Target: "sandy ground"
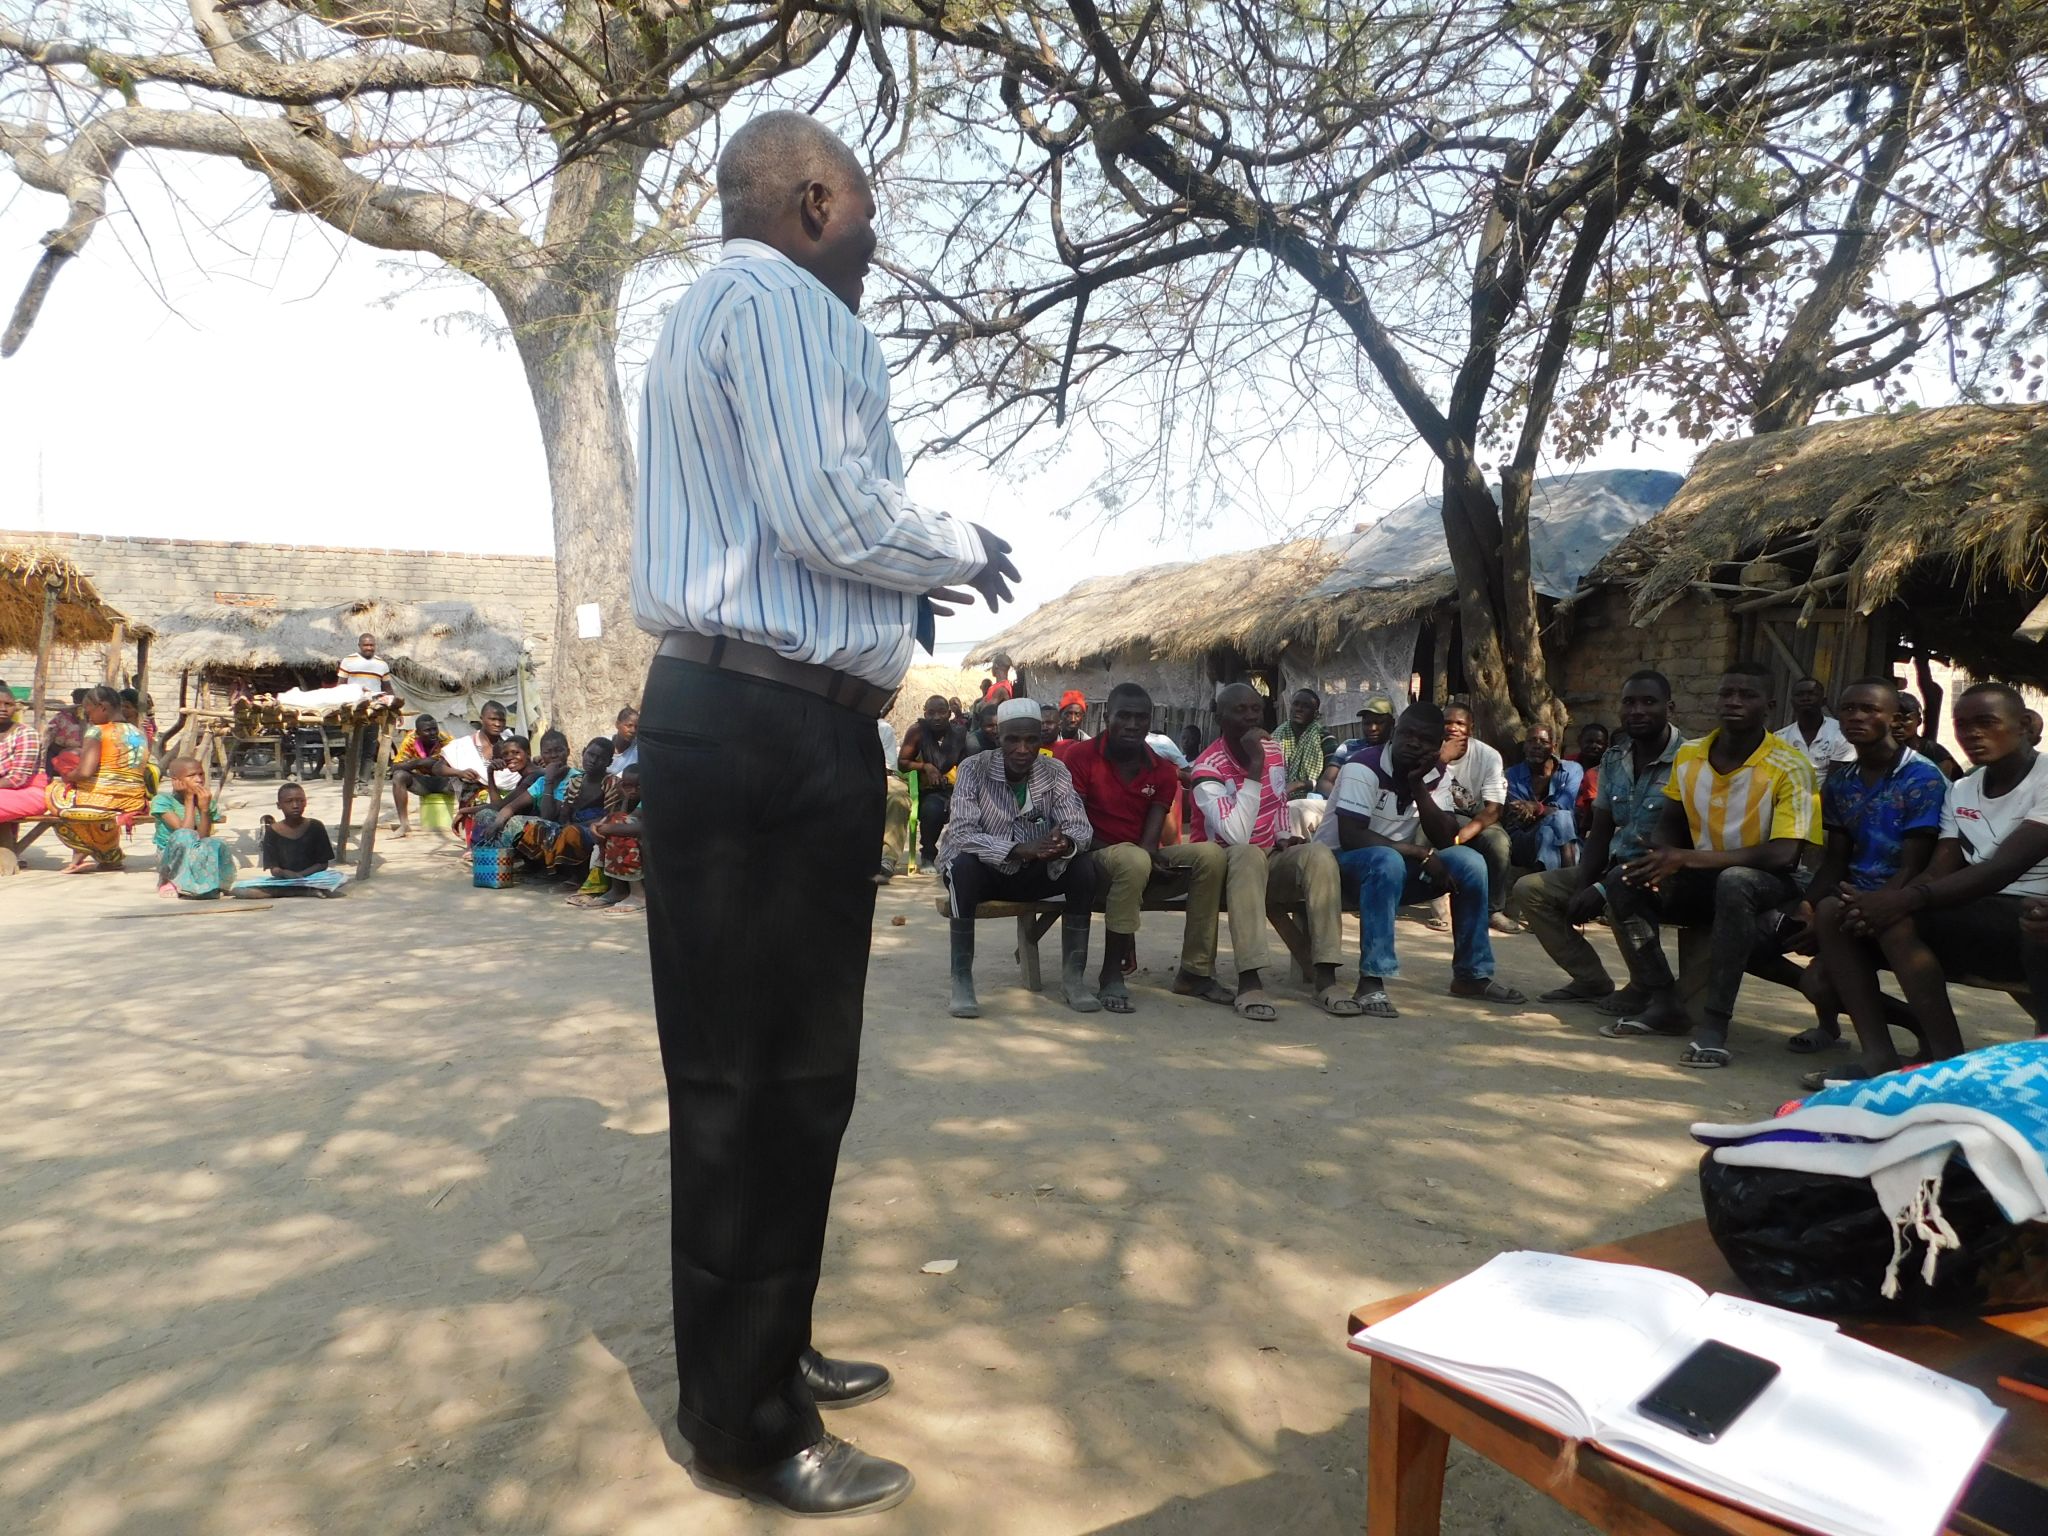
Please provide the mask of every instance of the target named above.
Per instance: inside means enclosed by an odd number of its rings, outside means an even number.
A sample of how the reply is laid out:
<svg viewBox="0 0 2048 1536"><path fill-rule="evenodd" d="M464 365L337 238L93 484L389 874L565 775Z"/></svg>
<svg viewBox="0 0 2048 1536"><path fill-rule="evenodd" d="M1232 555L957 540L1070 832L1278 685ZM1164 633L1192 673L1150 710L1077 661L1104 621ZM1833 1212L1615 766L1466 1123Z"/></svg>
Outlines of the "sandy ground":
<svg viewBox="0 0 2048 1536"><path fill-rule="evenodd" d="M156 901L146 872L63 880L47 837L0 892L0 928L15 977L0 1066L0 1529L70 1536L415 1532L722 1533L776 1530L777 1516L697 1491L674 1459L666 1246L665 1117L639 920L577 913L543 890L473 891L453 853L416 834L346 899L205 908ZM1601 1042L1589 1014L1507 1013L1446 998L1448 942L1404 923L1400 1022L1336 1023L1291 993L1271 1026L1165 994L1177 931L1147 931L1135 1017L1079 1016L1018 988L1000 929L984 928L981 1020L943 1014L943 928L926 878L888 888L878 910L861 1100L844 1151L816 1327L825 1347L890 1363L897 1391L831 1426L916 1468L913 1499L859 1529L890 1533L1356 1533L1362 1526L1367 1367L1342 1344L1352 1305L1459 1274L1504 1247L1572 1248L1696 1215L1690 1120L1765 1114L1793 1091L1799 1063L1779 1047L1801 1021L1790 995L1751 988L1732 1071L1684 1073L1666 1044ZM1545 1536L1581 1528L1534 1492L1462 1454L1450 1473L1445 1529L1457 1536ZM1502 975L1533 993L1553 978L1533 939L1502 943ZM2002 998L1970 999L1975 1038L2012 1038L2022 1019ZM799 1005L800 935L791 935L791 973L764 986L763 1006ZM232 794L245 850L266 785Z"/></svg>

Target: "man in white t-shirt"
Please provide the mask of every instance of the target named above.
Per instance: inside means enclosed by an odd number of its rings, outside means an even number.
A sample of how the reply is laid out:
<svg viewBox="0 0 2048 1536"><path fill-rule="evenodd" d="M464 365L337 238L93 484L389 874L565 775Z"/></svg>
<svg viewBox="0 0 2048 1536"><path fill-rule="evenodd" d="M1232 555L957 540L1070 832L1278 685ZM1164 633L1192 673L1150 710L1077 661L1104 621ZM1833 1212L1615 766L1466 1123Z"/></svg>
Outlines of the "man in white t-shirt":
<svg viewBox="0 0 2048 1536"><path fill-rule="evenodd" d="M341 660L336 671L339 684L353 684L372 696L395 692L391 680L391 669L388 663L377 655L377 637L365 632L359 637L357 654Z"/></svg>
<svg viewBox="0 0 2048 1536"><path fill-rule="evenodd" d="M1458 841L1459 826L1438 795L1450 771L1437 757L1444 738L1445 712L1426 702L1408 706L1385 745L1366 748L1340 768L1316 839L1335 852L1345 892L1356 899L1361 925L1360 977L1354 997L1369 1017L1397 1017L1384 983L1399 971L1395 943L1395 917L1403 902L1447 896L1451 904L1454 945L1452 995L1505 1003L1525 1003L1523 993L1493 981L1494 965L1486 907L1489 874L1483 856Z"/></svg>
<svg viewBox="0 0 2048 1536"><path fill-rule="evenodd" d="M1892 968L1936 1060L1957 1055L1964 1047L1945 985L1948 977L2027 983L2037 1034L2048 1034L2048 937L2027 910L2048 896L2048 760L2031 745L2019 692L2002 683L1978 683L1957 696L1952 712L1955 734L1975 771L1949 786L1936 851L1924 874L1903 886L1859 892L1842 885L1842 931L1870 940L1828 971L1852 1017L1875 1018L1878 964ZM1839 1075L1855 1079L1896 1069L1900 1061L1887 1029L1858 1025L1864 1061Z"/></svg>
<svg viewBox="0 0 2048 1536"><path fill-rule="evenodd" d="M1444 706L1445 735L1440 757L1446 772L1432 793L1438 805L1450 812L1457 827L1455 846L1472 846L1487 864L1489 924L1494 932L1514 933L1522 930L1504 914L1511 880L1511 839L1499 822L1507 796L1505 764L1501 754L1474 734L1472 713L1465 704L1454 702ZM1445 927L1442 901L1431 927Z"/></svg>
<svg viewBox="0 0 2048 1536"><path fill-rule="evenodd" d="M1857 761L1856 749L1845 737L1836 718L1827 713L1826 687L1817 679L1809 676L1796 681L1791 690L1794 720L1776 732L1780 739L1803 752L1814 767L1817 781L1824 781L1832 765Z"/></svg>

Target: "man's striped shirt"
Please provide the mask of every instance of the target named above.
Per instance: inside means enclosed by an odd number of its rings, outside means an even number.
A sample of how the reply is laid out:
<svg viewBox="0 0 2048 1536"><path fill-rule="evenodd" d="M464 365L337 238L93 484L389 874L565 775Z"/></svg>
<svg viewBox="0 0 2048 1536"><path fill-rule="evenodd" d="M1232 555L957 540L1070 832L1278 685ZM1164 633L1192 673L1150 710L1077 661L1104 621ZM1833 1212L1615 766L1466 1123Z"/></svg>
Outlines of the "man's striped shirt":
<svg viewBox="0 0 2048 1536"><path fill-rule="evenodd" d="M1768 731L1757 749L1729 775L1715 773L1709 755L1719 730L1677 748L1664 796L1682 804L1695 848L1726 851L1781 839L1818 843L1823 842L1813 768L1805 753Z"/></svg>
<svg viewBox="0 0 2048 1536"><path fill-rule="evenodd" d="M648 367L642 403L632 585L636 621L644 629L728 636L771 647L786 657L853 673L882 687L898 687L909 666L919 596L934 587L964 581L985 564L979 538L967 523L917 507L905 496L903 462L888 420L889 382L884 358L872 333L813 276L764 243L736 239L672 308Z"/></svg>

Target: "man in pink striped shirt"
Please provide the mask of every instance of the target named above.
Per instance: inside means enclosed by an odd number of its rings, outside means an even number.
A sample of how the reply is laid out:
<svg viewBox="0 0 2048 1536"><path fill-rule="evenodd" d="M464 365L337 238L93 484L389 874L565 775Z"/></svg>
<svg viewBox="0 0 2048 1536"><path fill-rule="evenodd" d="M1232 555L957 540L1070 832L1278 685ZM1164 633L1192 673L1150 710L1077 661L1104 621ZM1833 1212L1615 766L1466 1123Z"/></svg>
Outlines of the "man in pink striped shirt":
<svg viewBox="0 0 2048 1536"><path fill-rule="evenodd" d="M1264 699L1250 684L1232 683L1218 692L1216 705L1220 736L1194 759L1190 774L1194 811L1191 839L1215 842L1227 850L1226 891L1232 948L1239 971L1235 1010L1248 1020L1269 1021L1278 1016L1263 988L1261 972L1271 959L1265 916L1269 900L1282 908L1306 906L1316 1002L1326 1013L1339 1017L1357 1016L1362 1009L1336 982L1341 955L1341 878L1335 858L1328 848L1289 836L1285 755L1263 727Z"/></svg>

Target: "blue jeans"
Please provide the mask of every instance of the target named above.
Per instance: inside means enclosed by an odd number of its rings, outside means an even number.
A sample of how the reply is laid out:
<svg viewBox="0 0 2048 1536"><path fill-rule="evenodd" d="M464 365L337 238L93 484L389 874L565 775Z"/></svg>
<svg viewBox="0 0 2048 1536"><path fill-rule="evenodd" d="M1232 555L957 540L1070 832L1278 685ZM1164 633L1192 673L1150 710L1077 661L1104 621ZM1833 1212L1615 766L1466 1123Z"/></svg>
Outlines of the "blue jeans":
<svg viewBox="0 0 2048 1536"><path fill-rule="evenodd" d="M1361 975L1387 978L1399 974L1393 929L1398 909L1403 903L1430 900L1444 893L1442 885L1392 847L1376 846L1342 851L1337 854L1346 904L1356 900L1361 926ZM1495 968L1488 927L1488 873L1485 858L1468 845L1438 849L1436 857L1448 872L1454 946L1454 977L1459 980L1488 980Z"/></svg>

